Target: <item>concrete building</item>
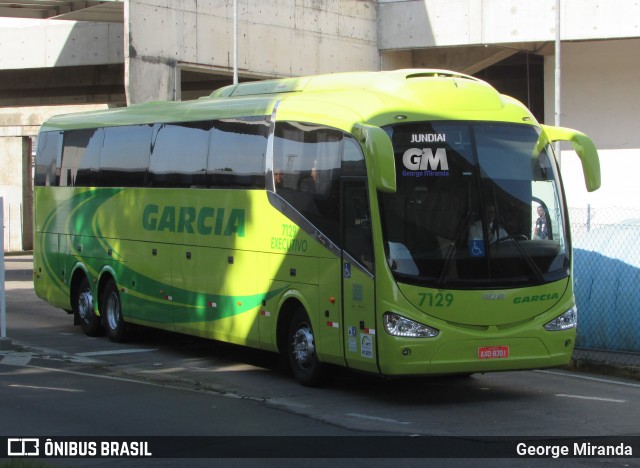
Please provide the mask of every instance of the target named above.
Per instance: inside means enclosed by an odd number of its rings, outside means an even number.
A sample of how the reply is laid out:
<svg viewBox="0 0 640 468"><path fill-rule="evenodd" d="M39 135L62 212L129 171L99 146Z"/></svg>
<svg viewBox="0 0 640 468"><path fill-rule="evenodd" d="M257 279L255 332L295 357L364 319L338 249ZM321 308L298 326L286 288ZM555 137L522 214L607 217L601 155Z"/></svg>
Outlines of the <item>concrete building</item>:
<svg viewBox="0 0 640 468"><path fill-rule="evenodd" d="M31 249L31 178L33 145L39 126L49 115L154 100L194 99L231 82L234 68L234 42L237 46L237 69L240 80L359 70L375 70L414 67L447 68L476 75L526 103L543 122L554 123L555 73L556 0L236 0L237 35L234 35L234 0L128 0L90 1L38 0L20 1L0 0L0 191L4 199L5 251ZM603 189L593 194L586 194L577 158L563 153L562 164L570 205L579 206L640 208L635 177L640 171L640 132L636 131L632 111L640 107L640 3L634 0L561 0L561 125L582 129L594 139L602 157Z"/></svg>

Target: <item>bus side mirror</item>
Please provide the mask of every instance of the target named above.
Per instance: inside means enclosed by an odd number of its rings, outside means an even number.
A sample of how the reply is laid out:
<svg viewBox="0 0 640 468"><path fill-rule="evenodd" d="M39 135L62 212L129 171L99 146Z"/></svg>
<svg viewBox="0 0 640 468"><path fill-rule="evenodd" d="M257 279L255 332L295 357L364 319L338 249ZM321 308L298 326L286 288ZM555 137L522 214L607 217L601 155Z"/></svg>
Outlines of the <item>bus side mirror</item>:
<svg viewBox="0 0 640 468"><path fill-rule="evenodd" d="M357 124L354 128L354 135L363 143L367 156L367 161L373 165L373 177L375 182L375 186L378 191L391 193L396 192L396 176L394 152L391 140L385 131L379 127L363 124Z"/></svg>
<svg viewBox="0 0 640 468"><path fill-rule="evenodd" d="M601 178L600 165L597 150L591 139L586 135L578 131L569 128L541 125L543 130L546 135L549 142L562 141L569 141L578 155L581 161L584 174L586 188L590 192L597 190L601 184Z"/></svg>

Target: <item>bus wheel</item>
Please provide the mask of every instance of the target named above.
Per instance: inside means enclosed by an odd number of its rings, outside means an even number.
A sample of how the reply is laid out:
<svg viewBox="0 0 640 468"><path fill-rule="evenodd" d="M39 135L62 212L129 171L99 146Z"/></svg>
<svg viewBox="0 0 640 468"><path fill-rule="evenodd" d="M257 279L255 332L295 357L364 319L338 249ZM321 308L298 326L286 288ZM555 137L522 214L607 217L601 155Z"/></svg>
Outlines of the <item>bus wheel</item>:
<svg viewBox="0 0 640 468"><path fill-rule="evenodd" d="M104 317L106 330L109 337L112 341L121 342L125 340L126 332L126 324L123 318L120 297L115 281L111 278L105 285L102 296L101 305L101 315Z"/></svg>
<svg viewBox="0 0 640 468"><path fill-rule="evenodd" d="M82 330L86 335L91 337L98 336L102 333L102 326L100 317L96 315L93 309L93 298L88 279L84 276L83 276L78 286L77 292L73 301L73 311L79 322Z"/></svg>
<svg viewBox="0 0 640 468"><path fill-rule="evenodd" d="M309 386L317 386L322 383L325 371L323 364L318 360L315 348L315 343L313 331L307 313L302 309L297 309L294 313L290 325L288 339L288 351L290 366L295 377L302 385Z"/></svg>

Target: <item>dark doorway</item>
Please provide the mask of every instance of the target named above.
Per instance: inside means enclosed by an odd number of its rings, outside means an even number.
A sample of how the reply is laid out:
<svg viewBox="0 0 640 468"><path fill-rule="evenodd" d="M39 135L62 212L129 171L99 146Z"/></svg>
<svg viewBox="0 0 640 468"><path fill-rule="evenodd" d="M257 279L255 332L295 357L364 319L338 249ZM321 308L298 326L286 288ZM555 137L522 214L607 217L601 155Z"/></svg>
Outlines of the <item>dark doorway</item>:
<svg viewBox="0 0 640 468"><path fill-rule="evenodd" d="M473 75L486 81L496 88L500 93L508 95L518 100L528 107L539 122L544 122L544 57L526 52L519 52Z"/></svg>

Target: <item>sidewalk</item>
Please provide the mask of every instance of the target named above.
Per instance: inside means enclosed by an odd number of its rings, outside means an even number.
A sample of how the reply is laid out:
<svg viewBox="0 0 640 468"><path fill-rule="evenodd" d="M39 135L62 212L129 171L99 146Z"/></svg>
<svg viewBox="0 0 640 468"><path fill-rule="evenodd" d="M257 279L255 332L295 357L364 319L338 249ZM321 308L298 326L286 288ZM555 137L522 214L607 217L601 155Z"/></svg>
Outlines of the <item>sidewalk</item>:
<svg viewBox="0 0 640 468"><path fill-rule="evenodd" d="M572 362L569 367L573 370L591 372L606 375L630 378L640 380L640 354L636 353L630 353L616 352L604 350L582 349L575 349L573 355Z"/></svg>

